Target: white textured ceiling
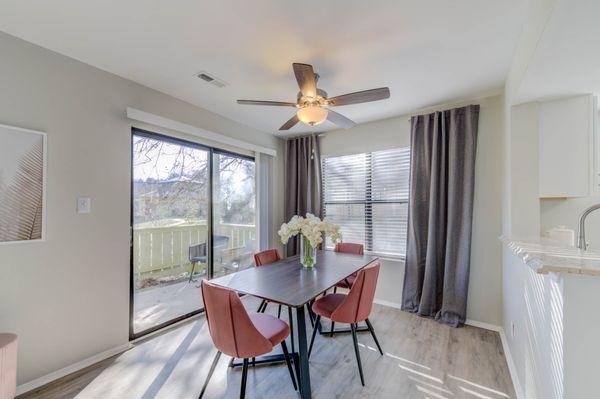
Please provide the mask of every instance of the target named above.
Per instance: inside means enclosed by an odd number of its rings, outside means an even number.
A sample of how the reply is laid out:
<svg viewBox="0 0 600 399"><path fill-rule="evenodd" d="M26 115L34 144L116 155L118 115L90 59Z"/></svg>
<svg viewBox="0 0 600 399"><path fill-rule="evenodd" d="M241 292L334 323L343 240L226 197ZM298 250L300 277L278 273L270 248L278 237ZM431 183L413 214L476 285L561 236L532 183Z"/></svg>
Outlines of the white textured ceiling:
<svg viewBox="0 0 600 399"><path fill-rule="evenodd" d="M331 0L327 1L237 0L208 1L190 0L167 1L163 0L0 0L0 30L166 93L260 130L273 133L294 113L293 109L237 105L236 98L293 101L298 90L291 67L292 62L310 63L321 76L319 86L331 96L383 86L391 87L391 99L372 103L340 107L335 110L360 123L405 114L414 110L502 87L507 73L520 31L526 6L525 0L400 0L378 1ZM193 76L203 69L228 82L229 87L218 89ZM336 128L327 122L314 128L298 125L289 132L322 131Z"/></svg>
<svg viewBox="0 0 600 399"><path fill-rule="evenodd" d="M600 0L558 0L556 4L538 43L534 54L517 92L517 102L524 102L591 93L600 93Z"/></svg>

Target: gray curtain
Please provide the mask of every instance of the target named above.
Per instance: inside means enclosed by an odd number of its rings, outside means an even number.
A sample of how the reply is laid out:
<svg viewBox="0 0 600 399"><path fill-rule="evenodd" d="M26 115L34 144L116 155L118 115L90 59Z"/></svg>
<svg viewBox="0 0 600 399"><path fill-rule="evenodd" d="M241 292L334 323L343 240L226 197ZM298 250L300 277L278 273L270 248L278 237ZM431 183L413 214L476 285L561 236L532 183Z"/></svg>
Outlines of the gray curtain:
<svg viewBox="0 0 600 399"><path fill-rule="evenodd" d="M466 107L412 117L411 122L411 165L409 211L406 263L402 303L403 310L426 316L431 316L444 323L456 327L463 325L466 319L466 312L469 277L476 148L479 113L479 105L470 105Z"/></svg>
<svg viewBox="0 0 600 399"><path fill-rule="evenodd" d="M317 135L311 135L297 138L288 139L286 143L285 198L285 215L286 223L294 215L299 215L303 216L308 212L320 217L322 216L321 200L321 169L319 139ZM286 251L288 256L294 255L299 252L299 244L297 239L289 241Z"/></svg>

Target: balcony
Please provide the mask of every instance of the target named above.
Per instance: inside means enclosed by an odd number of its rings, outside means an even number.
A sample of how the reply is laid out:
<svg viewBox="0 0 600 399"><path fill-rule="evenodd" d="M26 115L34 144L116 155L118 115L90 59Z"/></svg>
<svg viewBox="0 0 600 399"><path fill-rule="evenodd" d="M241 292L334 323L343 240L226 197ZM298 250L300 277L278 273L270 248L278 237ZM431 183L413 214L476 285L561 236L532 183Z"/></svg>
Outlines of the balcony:
<svg viewBox="0 0 600 399"><path fill-rule="evenodd" d="M192 265L189 259L189 247L207 242L207 224L205 220L176 219L164 219L159 222L137 224L133 230L134 250L133 256L134 290L135 296L133 322L134 331L139 332L160 324L203 307L198 280L207 276L208 272L206 263L199 263L195 265L194 279L188 283ZM215 241L214 262L214 277L219 276L247 268L253 265L253 255L256 244L256 225L249 225L221 223L215 226L214 237L221 237L217 245Z"/></svg>

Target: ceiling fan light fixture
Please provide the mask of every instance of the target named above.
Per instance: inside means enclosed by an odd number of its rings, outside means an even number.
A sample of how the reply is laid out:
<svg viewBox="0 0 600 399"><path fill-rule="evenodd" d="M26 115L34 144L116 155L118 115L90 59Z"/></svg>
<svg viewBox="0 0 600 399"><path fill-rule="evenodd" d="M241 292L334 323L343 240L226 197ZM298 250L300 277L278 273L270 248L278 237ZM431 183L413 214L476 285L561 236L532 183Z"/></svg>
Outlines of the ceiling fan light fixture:
<svg viewBox="0 0 600 399"><path fill-rule="evenodd" d="M297 111L297 116L299 120L308 125L313 126L323 123L327 118L328 114L328 110L316 105L308 105L301 108Z"/></svg>

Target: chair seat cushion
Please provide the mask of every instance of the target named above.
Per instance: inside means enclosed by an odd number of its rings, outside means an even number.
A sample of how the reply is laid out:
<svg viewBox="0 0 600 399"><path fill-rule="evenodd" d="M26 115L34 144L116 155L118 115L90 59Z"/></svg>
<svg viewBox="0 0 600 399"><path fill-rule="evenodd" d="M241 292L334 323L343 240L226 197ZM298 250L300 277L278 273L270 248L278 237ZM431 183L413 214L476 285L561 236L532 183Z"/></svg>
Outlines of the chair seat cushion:
<svg viewBox="0 0 600 399"><path fill-rule="evenodd" d="M319 299L313 303L312 308L313 312L324 317L330 318L331 314L339 307L346 298L346 294L335 293L337 294L327 294L326 296Z"/></svg>
<svg viewBox="0 0 600 399"><path fill-rule="evenodd" d="M249 313L250 318L257 330L275 346L288 337L290 330L288 324L276 317L262 313Z"/></svg>
<svg viewBox="0 0 600 399"><path fill-rule="evenodd" d="M336 287L343 288L347 288L347 289L351 288L355 281L357 277L357 273L355 273L351 275L344 280L341 281L336 284ZM348 286L345 281L346 279L350 285Z"/></svg>

